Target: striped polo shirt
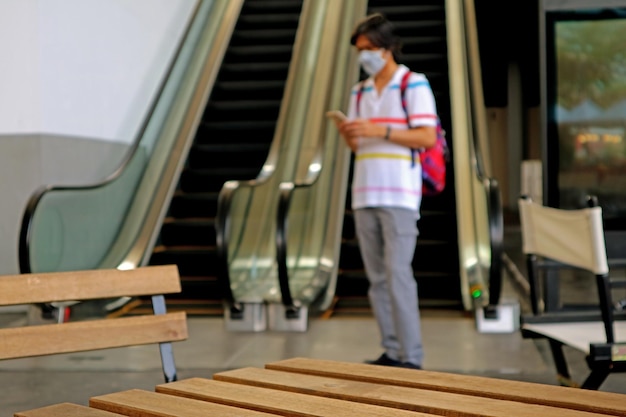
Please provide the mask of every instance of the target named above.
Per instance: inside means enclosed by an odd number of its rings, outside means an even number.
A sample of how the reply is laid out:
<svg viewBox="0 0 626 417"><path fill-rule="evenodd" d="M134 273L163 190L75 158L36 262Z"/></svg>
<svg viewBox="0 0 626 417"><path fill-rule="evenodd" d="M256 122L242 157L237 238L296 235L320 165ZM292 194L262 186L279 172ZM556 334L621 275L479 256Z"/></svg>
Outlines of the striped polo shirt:
<svg viewBox="0 0 626 417"><path fill-rule="evenodd" d="M410 148L385 141L381 136L369 138L359 138L355 156L354 177L352 187L352 209L372 207L394 207L405 208L419 212L422 185L421 168L417 153L412 163L412 152ZM348 114L349 119L361 118L368 119L374 123L387 125L396 130L408 129L406 113L403 109L401 100L400 83L403 76L409 69L403 65L399 65L398 69L379 95L371 77L366 80L360 102L358 116L356 109L356 99L360 84L353 87ZM411 73L405 95L408 114L411 127L424 126L436 126L437 115L434 97L428 81L423 74Z"/></svg>

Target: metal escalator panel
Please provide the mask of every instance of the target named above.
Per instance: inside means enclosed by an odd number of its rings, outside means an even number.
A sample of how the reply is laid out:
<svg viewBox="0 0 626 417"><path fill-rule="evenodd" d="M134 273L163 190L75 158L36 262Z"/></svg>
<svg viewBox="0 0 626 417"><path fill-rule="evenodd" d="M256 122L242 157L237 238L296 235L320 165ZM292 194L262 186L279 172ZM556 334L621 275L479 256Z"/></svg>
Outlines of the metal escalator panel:
<svg viewBox="0 0 626 417"><path fill-rule="evenodd" d="M220 275L228 285L226 298L235 310L250 311L244 305L269 303L273 306L280 305L282 295L278 276L276 238L279 189L284 182L292 182L298 175L298 171L311 156L319 137L318 133L325 122L324 113L327 109L326 94L332 74L333 53L337 39L331 35L337 31L331 22L339 17L327 18L342 7L341 3L328 0L308 0L304 2L292 59L289 66L289 73L272 146L261 172L254 181L230 181L224 185L220 193L217 218L218 246L222 262Z"/></svg>
<svg viewBox="0 0 626 417"><path fill-rule="evenodd" d="M395 26L403 46L399 62L408 66L412 71L424 73L430 82L436 100L437 108L450 148L452 162L454 155L450 109L450 87L449 82L445 0L425 0L414 2L383 0L369 0L368 5L368 14L379 12L385 15ZM434 197L428 196L422 199L421 218L418 222L419 235L413 263L413 268L419 288L420 303L425 306L441 306L451 308L463 308L459 273L454 165L450 162L447 167L446 187L443 193ZM343 234L343 241L340 258L340 272L337 286L338 308L360 308L367 304L366 295L369 286L365 275L356 237L350 203L350 192L348 192Z"/></svg>
<svg viewBox="0 0 626 417"><path fill-rule="evenodd" d="M183 289L180 295L169 301L184 304L188 312L193 313L196 305L199 313L221 310L224 295L223 288L218 281L215 223L218 195L225 181L245 181L257 178L267 160L274 137L286 84L302 7L302 0L245 0L236 24L214 87L205 109L166 219L161 230L158 244L150 260L151 264L175 263L179 267Z"/></svg>
<svg viewBox="0 0 626 417"><path fill-rule="evenodd" d="M280 183L280 192L276 236L278 271L281 293L281 299L271 301L282 302L287 311L302 311L303 307L308 309L309 314L325 310L333 301L337 275L338 258L345 201L348 172L350 163L349 150L340 136L334 123L324 116L329 109L346 109L351 93L350 86L358 80L357 54L350 44L351 31L355 23L365 15L366 1L336 2L329 0L322 41L322 49L328 52L317 60L317 84L326 87L318 89L307 105L309 109L294 181Z"/></svg>
<svg viewBox="0 0 626 417"><path fill-rule="evenodd" d="M144 264L146 253L151 253L155 230L162 219L164 210L178 178L180 158L184 158L189 140L189 131L193 131L199 104L206 100L214 79L213 64L222 60L224 39L230 37L232 16L237 14L240 3L236 1L227 3L199 0L188 18L177 49L170 59L171 64L163 79L130 151L116 171L100 183L73 187L46 187L36 192L31 198L25 213L20 238L20 267L22 272L64 271L68 270L110 268L130 269Z"/></svg>

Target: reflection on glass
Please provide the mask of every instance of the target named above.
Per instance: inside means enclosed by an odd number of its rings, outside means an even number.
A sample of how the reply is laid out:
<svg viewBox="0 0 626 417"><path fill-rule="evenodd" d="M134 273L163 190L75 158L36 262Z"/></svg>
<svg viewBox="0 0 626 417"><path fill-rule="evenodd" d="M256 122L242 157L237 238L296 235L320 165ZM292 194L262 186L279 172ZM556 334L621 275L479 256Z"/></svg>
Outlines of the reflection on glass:
<svg viewBox="0 0 626 417"><path fill-rule="evenodd" d="M626 147L625 143L626 119L626 49L623 44L626 37L626 19L615 18L620 14L612 13L610 18L604 13L579 14L569 20L556 21L554 27L555 91L556 99L554 117L558 139L558 189L560 206L564 208L576 208L582 206L587 195L597 195L606 217L626 217Z"/></svg>

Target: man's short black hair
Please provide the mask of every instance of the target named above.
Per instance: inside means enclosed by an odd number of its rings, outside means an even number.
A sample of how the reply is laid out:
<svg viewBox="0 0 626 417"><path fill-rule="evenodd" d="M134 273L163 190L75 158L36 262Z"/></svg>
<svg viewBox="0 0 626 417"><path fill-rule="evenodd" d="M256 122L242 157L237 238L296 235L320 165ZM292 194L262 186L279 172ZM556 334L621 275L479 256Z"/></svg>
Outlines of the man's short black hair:
<svg viewBox="0 0 626 417"><path fill-rule="evenodd" d="M397 61L399 57L401 49L401 42L399 38L395 33L395 27L385 16L380 13L376 13L366 17L358 23L352 33L350 43L355 46L357 38L361 35L366 36L374 46L386 49L392 52L395 60Z"/></svg>

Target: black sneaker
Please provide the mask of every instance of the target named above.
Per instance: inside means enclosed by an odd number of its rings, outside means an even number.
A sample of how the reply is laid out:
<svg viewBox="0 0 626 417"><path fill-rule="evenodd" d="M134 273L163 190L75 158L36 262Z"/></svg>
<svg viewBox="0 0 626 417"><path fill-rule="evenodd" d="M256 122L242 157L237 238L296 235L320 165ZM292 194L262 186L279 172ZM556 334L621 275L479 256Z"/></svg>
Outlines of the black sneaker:
<svg viewBox="0 0 626 417"><path fill-rule="evenodd" d="M401 366L402 362L392 359L385 354L387 353L383 353L380 357L375 360L366 360L365 363L370 364L386 366Z"/></svg>
<svg viewBox="0 0 626 417"><path fill-rule="evenodd" d="M396 366L398 366L403 368L420 370L423 368L421 366L410 362L403 362Z"/></svg>

